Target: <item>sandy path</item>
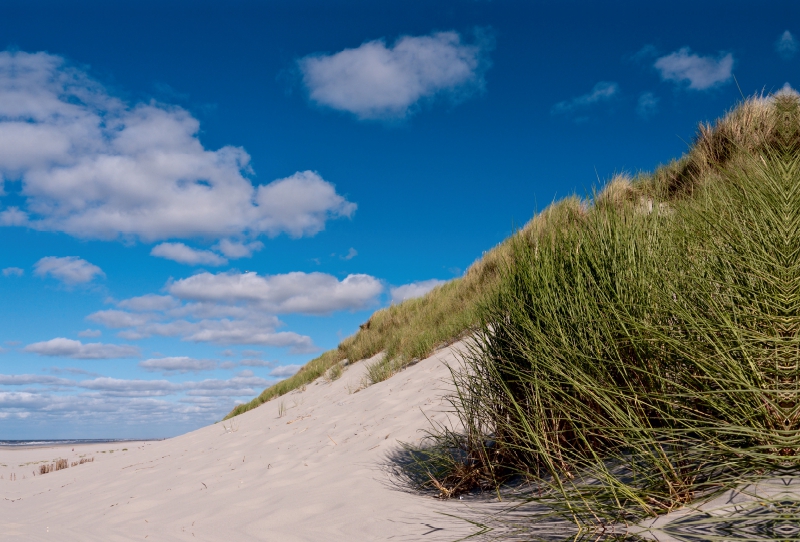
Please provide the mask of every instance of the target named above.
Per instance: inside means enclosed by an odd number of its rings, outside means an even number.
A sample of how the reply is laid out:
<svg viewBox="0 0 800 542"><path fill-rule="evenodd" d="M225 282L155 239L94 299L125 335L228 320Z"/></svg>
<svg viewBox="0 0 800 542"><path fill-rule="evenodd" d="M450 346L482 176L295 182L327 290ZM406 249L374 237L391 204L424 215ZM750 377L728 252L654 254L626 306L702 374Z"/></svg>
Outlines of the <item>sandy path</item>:
<svg viewBox="0 0 800 542"><path fill-rule="evenodd" d="M437 513L463 513L465 503L442 501L398 491L384 462L388 453L398 448L398 441L416 441L428 424L423 413L441 420L442 396L449 374L443 362L455 363L454 346L437 353L386 381L352 394L363 376L364 362L351 365L335 383L320 381L237 417L232 426L220 423L165 441L108 445L27 450L0 449L0 515L0 540L207 540L233 542L251 540L299 541L370 540L454 540L471 532L468 524ZM81 455L95 456L94 462L43 475L31 476L37 465L16 466L61 457L72 460ZM281 402L287 409L283 417L277 417ZM9 481L12 470L18 479Z"/></svg>

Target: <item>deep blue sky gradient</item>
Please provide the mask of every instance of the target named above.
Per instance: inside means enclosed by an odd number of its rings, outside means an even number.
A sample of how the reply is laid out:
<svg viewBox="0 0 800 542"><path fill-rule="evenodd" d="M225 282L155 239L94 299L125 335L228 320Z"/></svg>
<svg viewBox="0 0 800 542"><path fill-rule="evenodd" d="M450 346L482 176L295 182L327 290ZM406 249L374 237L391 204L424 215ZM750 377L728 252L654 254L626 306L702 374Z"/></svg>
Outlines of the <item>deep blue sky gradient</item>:
<svg viewBox="0 0 800 542"><path fill-rule="evenodd" d="M358 208L353 217L328 221L323 231L309 238L261 237L266 247L248 260L236 260L212 273L232 269L257 271L260 275L320 271L341 277L362 272L395 286L434 278L446 280L460 275L473 261L553 200L575 193L583 196L618 172L643 172L682 155L701 121L715 120L742 98L733 79L699 92L660 78L654 60L685 47L702 56L734 55L733 73L744 95L775 91L787 82L796 87L800 55L787 60L775 53L775 42L785 30L800 34L800 6L780 1L757 7L751 2L629 2L415 1L200 1L78 2L5 0L0 8L0 47L32 53L42 51L65 58L130 103L155 101L183 107L201 122L200 140L207 149L240 145L250 154L254 184L264 184L306 169L316 171ZM0 374L46 374L49 367L73 367L120 379L166 379L176 381L231 377L235 370L164 376L142 372L135 359L85 361L38 356L21 350L25 345L100 327L84 319L90 312L110 308L108 301L161 292L166 283L202 270L148 255L154 243L80 240L66 234L0 227L0 268L23 267L24 277L0 277L0 338L6 351L0 355ZM420 36L453 29L467 41L490 42L484 89L458 100L442 97L418 104L413 115L393 120L359 120L352 114L310 103L296 61L313 53L331 54L381 37L391 44L400 36ZM143 419L120 425L101 412L94 418L19 410L9 395L0 406L0 438L158 437L172 435L215 420L240 397L221 398L215 410L151 425ZM250 347L277 364L300 364L311 358L278 348L197 344L174 338L150 338L137 342L144 356L186 356L224 361L232 349L236 360ZM286 329L310 336L321 349L332 348L389 299L386 293L368 309L322 316L280 315ZM33 275L32 266L44 256L78 256L100 267L107 276L88 285L69 288ZM554 113L553 105L588 93L600 81L617 83L617 95L572 114ZM637 98L646 91L658 98L657 110L647 119L636 113ZM124 343L104 328L100 342ZM250 368L256 375L270 380L270 368ZM341 259L352 246L359 254L350 260ZM191 246L207 249L212 243L197 239ZM20 388L0 386L0 393L20 392Z"/></svg>

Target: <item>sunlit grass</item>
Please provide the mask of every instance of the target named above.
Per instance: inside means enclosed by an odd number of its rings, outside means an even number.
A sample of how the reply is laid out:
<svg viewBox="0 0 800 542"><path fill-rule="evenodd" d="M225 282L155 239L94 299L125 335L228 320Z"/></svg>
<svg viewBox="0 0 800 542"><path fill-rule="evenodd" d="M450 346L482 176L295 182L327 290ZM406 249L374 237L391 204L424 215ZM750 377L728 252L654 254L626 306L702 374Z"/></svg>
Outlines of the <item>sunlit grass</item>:
<svg viewBox="0 0 800 542"><path fill-rule="evenodd" d="M434 427L427 447L411 452L418 459L412 471L420 487L434 487L446 497L478 487L496 487L516 476L534 485L530 495L580 524L605 524L668 512L701 496L764 476L796 472L800 466L800 100L791 92L769 100L753 99L710 128L703 125L691 153L679 162L629 183L619 178L566 228L550 228L535 237L515 236L495 291L480 308L481 327L465 357L466 369L453 372L457 393L450 399L463 431Z"/></svg>

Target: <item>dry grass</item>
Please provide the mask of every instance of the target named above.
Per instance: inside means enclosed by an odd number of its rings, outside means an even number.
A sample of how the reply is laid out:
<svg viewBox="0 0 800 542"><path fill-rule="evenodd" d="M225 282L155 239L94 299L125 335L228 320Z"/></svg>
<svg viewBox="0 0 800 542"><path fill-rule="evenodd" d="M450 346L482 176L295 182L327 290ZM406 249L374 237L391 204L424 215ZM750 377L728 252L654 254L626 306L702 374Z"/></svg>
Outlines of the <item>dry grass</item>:
<svg viewBox="0 0 800 542"><path fill-rule="evenodd" d="M54 463L46 464L41 465L39 469L39 474L41 475L56 471L62 470L67 468L70 466L68 460L64 459L57 459Z"/></svg>

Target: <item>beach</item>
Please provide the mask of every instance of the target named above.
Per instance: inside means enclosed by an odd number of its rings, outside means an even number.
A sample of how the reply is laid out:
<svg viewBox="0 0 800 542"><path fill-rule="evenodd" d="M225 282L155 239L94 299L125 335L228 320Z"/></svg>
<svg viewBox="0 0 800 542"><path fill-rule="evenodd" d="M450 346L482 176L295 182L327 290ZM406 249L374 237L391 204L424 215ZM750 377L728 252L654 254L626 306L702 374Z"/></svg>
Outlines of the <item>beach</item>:
<svg viewBox="0 0 800 542"><path fill-rule="evenodd" d="M338 380L329 383L322 379L234 418L168 440L50 447L0 448L0 540L198 540L221 541L256 540L300 541L341 540L454 540L474 532L471 524L451 516L468 513L467 501L444 501L407 491L391 459L404 442L418 442L431 421L443 420L447 406L441 397L450 390L448 364L457 363L458 342L380 383L361 389L366 360L349 366ZM40 475L38 466L59 458L72 462L93 458L91 462Z"/></svg>

